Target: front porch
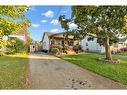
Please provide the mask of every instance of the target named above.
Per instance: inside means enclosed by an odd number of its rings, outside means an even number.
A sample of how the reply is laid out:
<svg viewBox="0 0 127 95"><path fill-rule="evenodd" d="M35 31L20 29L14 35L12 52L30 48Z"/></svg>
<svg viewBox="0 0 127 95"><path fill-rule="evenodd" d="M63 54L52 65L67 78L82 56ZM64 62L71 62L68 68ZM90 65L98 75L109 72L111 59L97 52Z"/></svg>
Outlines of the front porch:
<svg viewBox="0 0 127 95"><path fill-rule="evenodd" d="M52 37L50 40L50 52L52 48L61 48L62 50L62 52L61 53L74 54L75 52L73 48L76 44L79 44L79 41L74 40L69 38L67 39L60 37Z"/></svg>

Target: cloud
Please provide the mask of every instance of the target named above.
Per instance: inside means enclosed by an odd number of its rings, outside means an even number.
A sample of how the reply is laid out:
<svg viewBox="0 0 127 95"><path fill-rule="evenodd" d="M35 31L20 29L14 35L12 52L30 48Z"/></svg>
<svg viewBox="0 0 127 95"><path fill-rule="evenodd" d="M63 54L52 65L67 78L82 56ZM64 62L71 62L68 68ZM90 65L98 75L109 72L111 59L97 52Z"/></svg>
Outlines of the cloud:
<svg viewBox="0 0 127 95"><path fill-rule="evenodd" d="M55 32L55 33L60 31L57 29L53 29L49 32Z"/></svg>
<svg viewBox="0 0 127 95"><path fill-rule="evenodd" d="M42 23L46 23L48 21L46 20L41 20Z"/></svg>
<svg viewBox="0 0 127 95"><path fill-rule="evenodd" d="M77 25L73 23L70 23L69 26L70 29L74 29L77 28Z"/></svg>
<svg viewBox="0 0 127 95"><path fill-rule="evenodd" d="M40 26L39 24L32 24L32 27L36 28Z"/></svg>
<svg viewBox="0 0 127 95"><path fill-rule="evenodd" d="M54 16L54 12L50 10L49 10L46 12L41 14L49 18L52 18Z"/></svg>
<svg viewBox="0 0 127 95"><path fill-rule="evenodd" d="M60 22L56 19L53 19L51 22L51 24L58 25L59 23Z"/></svg>

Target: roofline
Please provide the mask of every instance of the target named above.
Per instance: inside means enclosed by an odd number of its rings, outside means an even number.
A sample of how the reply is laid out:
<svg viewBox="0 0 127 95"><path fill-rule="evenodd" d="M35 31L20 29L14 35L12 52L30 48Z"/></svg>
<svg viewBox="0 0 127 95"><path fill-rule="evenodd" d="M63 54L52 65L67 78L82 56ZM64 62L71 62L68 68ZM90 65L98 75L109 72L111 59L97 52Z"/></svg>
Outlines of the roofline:
<svg viewBox="0 0 127 95"><path fill-rule="evenodd" d="M43 33L45 34L43 34L41 42L43 42L44 37L46 32Z"/></svg>
<svg viewBox="0 0 127 95"><path fill-rule="evenodd" d="M67 31L65 32L55 33L50 36L52 36L61 34L68 33Z"/></svg>

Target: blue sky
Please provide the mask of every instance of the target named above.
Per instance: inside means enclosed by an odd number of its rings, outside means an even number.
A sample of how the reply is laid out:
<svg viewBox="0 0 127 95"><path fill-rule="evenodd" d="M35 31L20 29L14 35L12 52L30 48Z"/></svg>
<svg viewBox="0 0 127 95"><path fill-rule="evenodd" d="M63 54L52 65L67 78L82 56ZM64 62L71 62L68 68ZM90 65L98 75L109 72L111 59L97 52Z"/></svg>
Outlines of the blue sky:
<svg viewBox="0 0 127 95"><path fill-rule="evenodd" d="M40 41L42 38L43 33L46 32L55 32L53 33L60 31L58 32L62 32L64 31L61 27L58 21L58 17L61 15L66 15L67 18L70 18L71 16L71 6L30 6L30 10L25 13L26 17L31 21L32 25L32 26L28 28L30 32L30 35L33 40ZM70 27L74 27L76 26L72 23L71 25L70 23Z"/></svg>

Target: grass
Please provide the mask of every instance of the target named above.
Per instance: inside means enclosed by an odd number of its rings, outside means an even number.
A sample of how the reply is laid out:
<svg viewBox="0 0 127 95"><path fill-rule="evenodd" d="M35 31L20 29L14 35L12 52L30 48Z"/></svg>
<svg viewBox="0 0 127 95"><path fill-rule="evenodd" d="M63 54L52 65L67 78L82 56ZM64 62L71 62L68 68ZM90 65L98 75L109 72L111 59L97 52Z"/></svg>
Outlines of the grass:
<svg viewBox="0 0 127 95"><path fill-rule="evenodd" d="M127 52L119 52L121 53L117 53L123 55L127 55Z"/></svg>
<svg viewBox="0 0 127 95"><path fill-rule="evenodd" d="M26 75L28 64L28 55L27 55L15 54L17 55L2 56L0 56L0 89L22 89L26 88Z"/></svg>
<svg viewBox="0 0 127 95"><path fill-rule="evenodd" d="M120 82L124 84L127 84L127 57L113 56L115 58L121 59L122 61L122 63L118 64L116 64L104 62L97 60L98 58L103 57L105 56L103 55L98 54L94 54L90 53L92 54L86 54L70 55L64 55L60 57L65 60L66 60L82 67L89 70L101 75L116 81Z"/></svg>

